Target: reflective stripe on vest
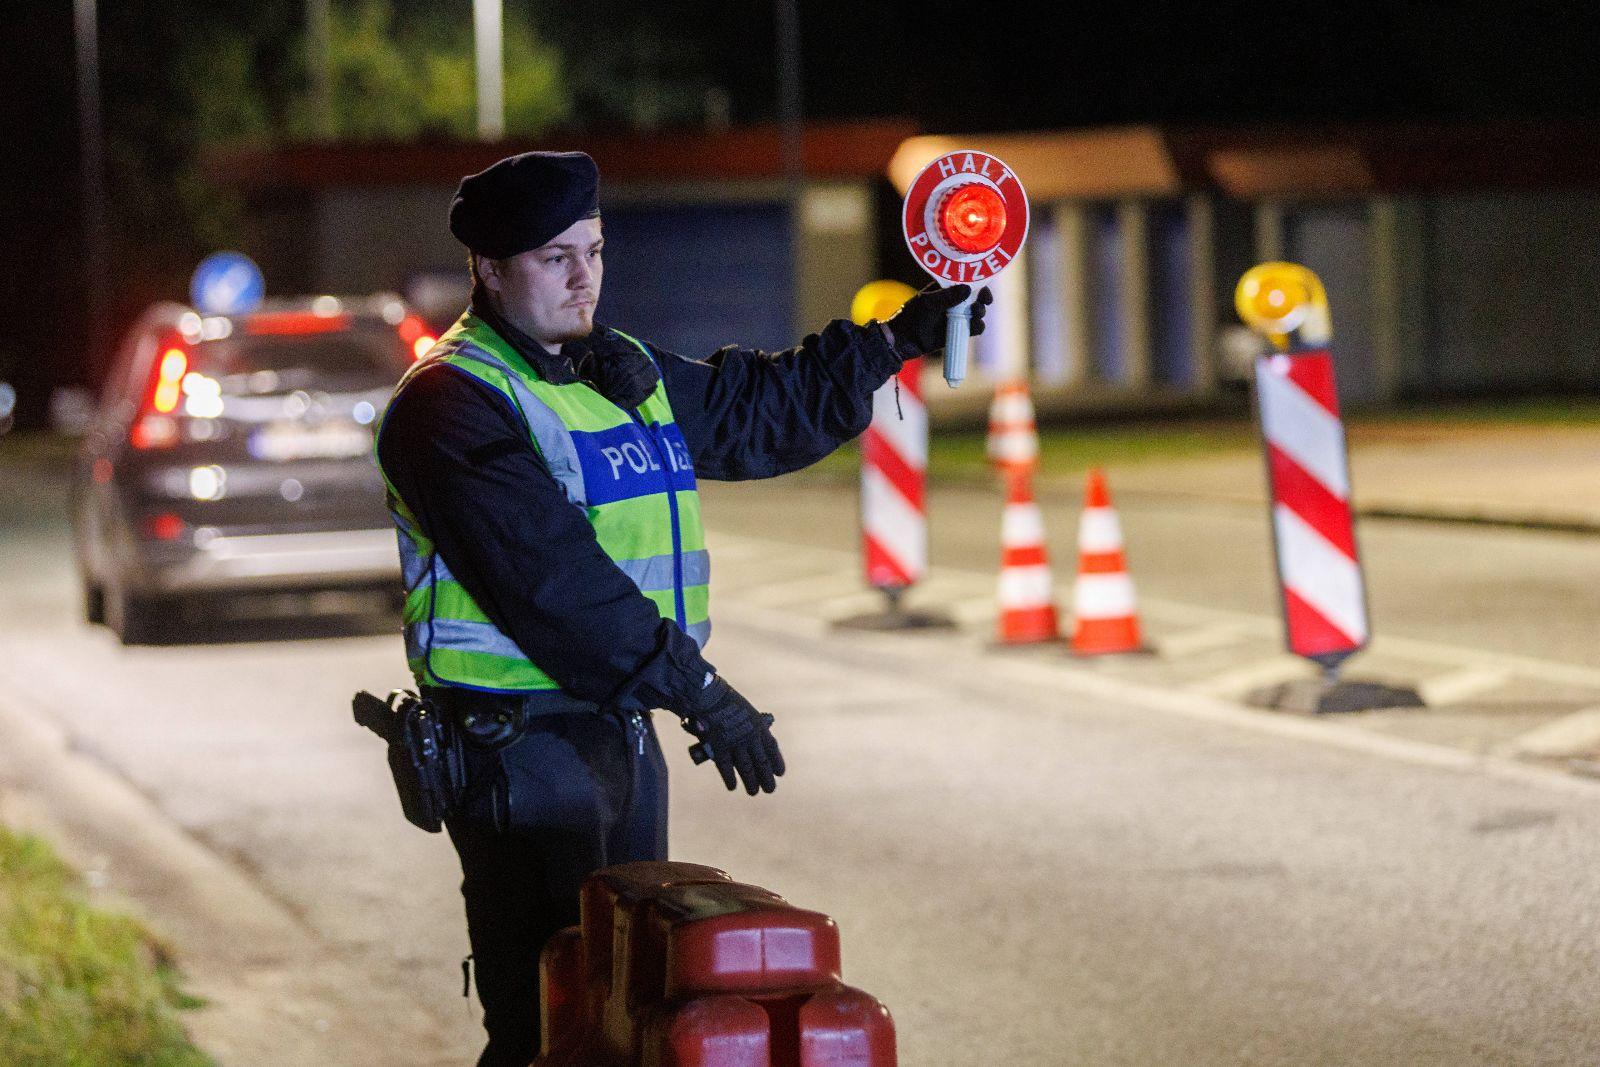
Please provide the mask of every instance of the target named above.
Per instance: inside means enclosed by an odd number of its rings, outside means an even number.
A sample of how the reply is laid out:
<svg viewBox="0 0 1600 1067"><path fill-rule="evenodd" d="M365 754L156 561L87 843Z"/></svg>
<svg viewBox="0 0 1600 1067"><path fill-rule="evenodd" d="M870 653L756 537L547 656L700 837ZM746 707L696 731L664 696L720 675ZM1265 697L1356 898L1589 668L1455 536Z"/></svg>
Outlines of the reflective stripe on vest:
<svg viewBox="0 0 1600 1067"><path fill-rule="evenodd" d="M466 314L417 366L447 362L500 392L520 415L532 441L570 503L583 509L601 547L666 618L673 619L702 647L711 633L708 609L709 555L706 550L692 463L661 382L635 413L616 407L583 382L557 386L541 379L482 321ZM407 657L418 683L525 692L560 688L508 637L498 630L454 577L390 484L390 507L396 526L407 596L404 615ZM415 368L400 383L396 396L415 374ZM648 347L627 336L650 359Z"/></svg>

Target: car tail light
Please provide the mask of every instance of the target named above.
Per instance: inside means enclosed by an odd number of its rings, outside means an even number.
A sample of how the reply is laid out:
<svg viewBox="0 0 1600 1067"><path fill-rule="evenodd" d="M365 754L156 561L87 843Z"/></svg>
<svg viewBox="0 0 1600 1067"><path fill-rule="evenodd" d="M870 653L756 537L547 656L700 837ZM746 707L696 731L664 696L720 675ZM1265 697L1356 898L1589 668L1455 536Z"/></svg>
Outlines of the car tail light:
<svg viewBox="0 0 1600 1067"><path fill-rule="evenodd" d="M408 348L413 359L421 359L438 340L428 330L423 320L416 315L408 315L397 325L397 332L401 340Z"/></svg>
<svg viewBox="0 0 1600 1067"><path fill-rule="evenodd" d="M137 449L165 448L178 442L179 428L174 414L182 397L182 383L189 366L189 351L180 334L174 332L161 336L147 394L142 400L139 413L130 432L130 443Z"/></svg>
<svg viewBox="0 0 1600 1067"><path fill-rule="evenodd" d="M314 312L274 312L251 315L244 322L245 332L251 335L294 335L338 332L349 329L352 317L347 313L321 314Z"/></svg>
<svg viewBox="0 0 1600 1067"><path fill-rule="evenodd" d="M187 529L187 525L181 517L176 514L168 512L146 517L141 524L143 533L152 539L164 541L173 541L183 536Z"/></svg>
<svg viewBox="0 0 1600 1067"><path fill-rule="evenodd" d="M171 416L152 414L142 414L134 424L130 432L130 444L137 449L154 449L170 447L178 442L179 432L177 420Z"/></svg>

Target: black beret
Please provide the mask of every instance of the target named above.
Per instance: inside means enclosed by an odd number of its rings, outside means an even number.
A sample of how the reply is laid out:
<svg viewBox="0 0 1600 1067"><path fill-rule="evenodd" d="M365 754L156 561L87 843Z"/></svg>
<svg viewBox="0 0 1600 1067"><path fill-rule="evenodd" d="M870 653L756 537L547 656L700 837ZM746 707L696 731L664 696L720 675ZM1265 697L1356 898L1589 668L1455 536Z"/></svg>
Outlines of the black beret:
<svg viewBox="0 0 1600 1067"><path fill-rule="evenodd" d="M449 225L452 234L474 253L493 259L502 259L543 246L578 220L598 216L598 169L591 157L581 152L529 152L503 159L479 173L467 176L461 181L450 208Z"/></svg>

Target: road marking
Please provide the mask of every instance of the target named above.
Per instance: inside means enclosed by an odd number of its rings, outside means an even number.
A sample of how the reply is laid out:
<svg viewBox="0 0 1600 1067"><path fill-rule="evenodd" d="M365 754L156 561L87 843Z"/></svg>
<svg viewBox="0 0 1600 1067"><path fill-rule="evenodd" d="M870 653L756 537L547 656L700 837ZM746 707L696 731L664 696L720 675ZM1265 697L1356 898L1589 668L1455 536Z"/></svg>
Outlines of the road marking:
<svg viewBox="0 0 1600 1067"><path fill-rule="evenodd" d="M1159 654L1172 657L1192 655L1234 644L1253 636L1251 628L1237 621L1225 621L1212 623L1161 638L1154 643Z"/></svg>
<svg viewBox="0 0 1600 1067"><path fill-rule="evenodd" d="M1429 640L1377 634L1368 649L1382 656L1463 669L1502 669L1515 676L1563 685L1600 690L1600 669L1525 656L1460 647ZM1246 635L1257 635L1277 641L1282 629L1279 619L1268 616L1141 595L1141 608L1150 615L1198 626L1235 622ZM744 558L759 557L763 552L792 555L799 550L823 566L855 568L859 562L854 552L810 546L799 549L789 542L740 534L718 534L713 537L714 554L724 545ZM930 570L930 581L939 578L992 582L994 573L964 568L935 567Z"/></svg>
<svg viewBox="0 0 1600 1067"><path fill-rule="evenodd" d="M986 625L993 622L998 614L998 608L994 595L990 593L969 597L956 601L946 606L953 618L959 623L965 625Z"/></svg>
<svg viewBox="0 0 1600 1067"><path fill-rule="evenodd" d="M847 592L858 593L862 591L863 579L857 573L832 570L820 575L810 573L740 590L738 594L741 598L756 603L778 606L794 604L814 599L819 596L838 596Z"/></svg>
<svg viewBox="0 0 1600 1067"><path fill-rule="evenodd" d="M1600 782L1509 758L1378 733L1338 720L1263 711L1206 694L1128 680L1075 664L1067 657L995 656L980 637L921 632L889 635L856 634L857 654L869 656L878 664L894 658L924 679L940 673L951 688L978 684L992 685L997 678L1088 698L1083 709L1111 714L1139 714L1152 711L1341 748L1409 764L1467 773L1479 773L1503 780L1600 800ZM788 640L802 637L825 642L831 632L823 620L799 620L787 613L732 602L723 610L728 622ZM929 642L940 642L940 655L929 657Z"/></svg>
<svg viewBox="0 0 1600 1067"><path fill-rule="evenodd" d="M1314 676L1315 668L1305 660L1286 654L1259 661L1213 675L1183 687L1190 692L1209 696L1228 698L1242 697L1251 690Z"/></svg>
<svg viewBox="0 0 1600 1067"><path fill-rule="evenodd" d="M854 592L828 598L808 606L807 614L830 622L848 617L886 609L888 602L887 594L875 589L862 589Z"/></svg>
<svg viewBox="0 0 1600 1067"><path fill-rule="evenodd" d="M1512 682L1513 674L1508 668L1500 666L1467 668L1423 680L1417 688L1425 704L1431 707L1457 703Z"/></svg>
<svg viewBox="0 0 1600 1067"><path fill-rule="evenodd" d="M1527 755L1558 758L1590 755L1600 752L1600 707L1591 707L1544 724L1513 739L1508 748L1512 753Z"/></svg>

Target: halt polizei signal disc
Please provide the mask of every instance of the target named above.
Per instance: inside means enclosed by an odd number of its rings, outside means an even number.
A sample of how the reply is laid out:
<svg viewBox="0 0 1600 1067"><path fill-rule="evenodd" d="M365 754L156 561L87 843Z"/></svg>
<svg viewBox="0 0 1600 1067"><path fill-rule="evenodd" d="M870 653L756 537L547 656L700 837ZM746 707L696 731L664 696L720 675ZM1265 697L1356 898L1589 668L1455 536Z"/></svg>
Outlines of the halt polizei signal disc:
<svg viewBox="0 0 1600 1067"><path fill-rule="evenodd" d="M977 284L993 278L1019 254L1029 230L1029 209L1026 194L1014 172L997 158L977 150L959 150L940 157L928 164L912 183L904 200L902 222L907 246L919 265L942 284Z"/></svg>

